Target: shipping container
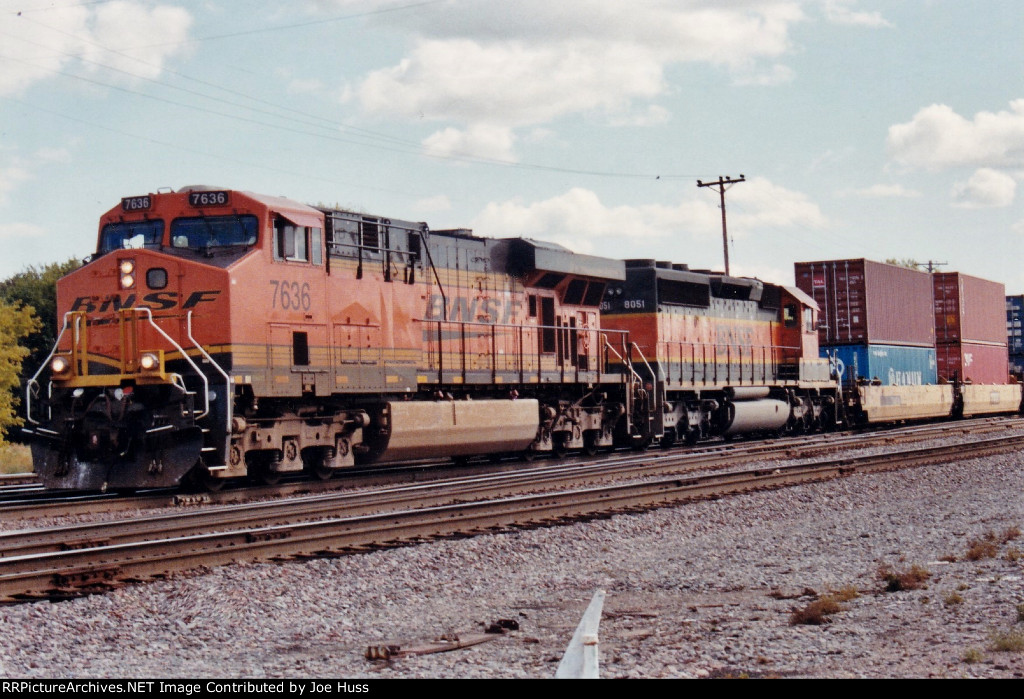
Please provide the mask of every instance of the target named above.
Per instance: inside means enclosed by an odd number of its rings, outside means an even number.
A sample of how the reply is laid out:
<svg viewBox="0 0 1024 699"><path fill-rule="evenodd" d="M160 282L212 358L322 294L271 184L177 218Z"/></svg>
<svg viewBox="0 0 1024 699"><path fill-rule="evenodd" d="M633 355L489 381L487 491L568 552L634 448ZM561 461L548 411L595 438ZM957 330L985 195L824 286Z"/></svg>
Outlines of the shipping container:
<svg viewBox="0 0 1024 699"><path fill-rule="evenodd" d="M936 344L962 342L973 343L1005 343L1005 288L1003 284L956 272L933 274Z"/></svg>
<svg viewBox="0 0 1024 699"><path fill-rule="evenodd" d="M1011 364L1015 363L1013 357L1024 355L1024 331L1022 331L1022 321L1024 321L1024 296L1006 296L1006 323L1008 350L1011 356Z"/></svg>
<svg viewBox="0 0 1024 699"><path fill-rule="evenodd" d="M935 341L933 295L931 274L917 270L860 259L795 263L796 285L819 304L819 344L823 346L880 344L925 347L934 347Z"/></svg>
<svg viewBox="0 0 1024 699"><path fill-rule="evenodd" d="M1009 372L1020 381L1024 381L1024 354L1009 354Z"/></svg>
<svg viewBox="0 0 1024 699"><path fill-rule="evenodd" d="M936 346L938 374L940 380L953 381L955 377L962 381L978 384L1007 384L1009 379L1008 353L1005 345L997 344L965 343L943 343Z"/></svg>
<svg viewBox="0 0 1024 699"><path fill-rule="evenodd" d="M914 347L893 345L836 345L820 349L821 356L838 360L844 382L853 383L859 380L877 381L886 386L921 385L933 385L937 383L937 363L935 348Z"/></svg>

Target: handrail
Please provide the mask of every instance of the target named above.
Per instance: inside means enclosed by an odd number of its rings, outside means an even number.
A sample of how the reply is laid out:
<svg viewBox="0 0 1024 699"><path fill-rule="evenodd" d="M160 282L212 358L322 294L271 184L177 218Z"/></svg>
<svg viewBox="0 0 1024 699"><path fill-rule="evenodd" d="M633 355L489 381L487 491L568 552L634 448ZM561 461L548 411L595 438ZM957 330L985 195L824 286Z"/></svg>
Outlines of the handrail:
<svg viewBox="0 0 1024 699"><path fill-rule="evenodd" d="M50 361L56 352L64 333L69 328L68 319L74 311L68 311L64 315L62 328L50 352L37 371L26 383L26 418L31 424L39 425L40 423L32 417L31 404L32 390L34 386L37 393L38 387L37 379L44 369L49 365Z"/></svg>
<svg viewBox="0 0 1024 699"><path fill-rule="evenodd" d="M231 431L231 427L233 408L233 397L231 394L232 385L230 376L195 339L192 333L192 311L189 310L186 317L187 322L186 327L188 338L203 356L216 370L225 380L226 385L225 394L225 400L227 409L226 428L229 435Z"/></svg>
<svg viewBox="0 0 1024 699"><path fill-rule="evenodd" d="M203 392L204 404L204 410L199 416L193 416L193 419L201 419L209 414L209 382L206 376L194 361L189 357L184 349L176 342L161 328L155 323L151 309L147 307L136 307L129 310L139 313L140 312L145 313L150 324L158 333L180 353L182 357L194 370L202 380L204 388Z"/></svg>

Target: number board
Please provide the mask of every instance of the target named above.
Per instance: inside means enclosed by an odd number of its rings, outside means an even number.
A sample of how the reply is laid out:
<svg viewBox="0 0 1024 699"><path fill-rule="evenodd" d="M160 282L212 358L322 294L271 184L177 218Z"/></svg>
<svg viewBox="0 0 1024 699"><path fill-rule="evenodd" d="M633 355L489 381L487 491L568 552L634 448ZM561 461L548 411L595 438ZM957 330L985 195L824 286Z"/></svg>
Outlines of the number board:
<svg viewBox="0 0 1024 699"><path fill-rule="evenodd" d="M193 207L227 206L230 200L228 191L205 191L201 192L189 192L189 205Z"/></svg>
<svg viewBox="0 0 1024 699"><path fill-rule="evenodd" d="M127 213L130 212L145 211L150 209L152 205L152 201L150 195L145 195L143 196L138 196L122 198L122 210Z"/></svg>

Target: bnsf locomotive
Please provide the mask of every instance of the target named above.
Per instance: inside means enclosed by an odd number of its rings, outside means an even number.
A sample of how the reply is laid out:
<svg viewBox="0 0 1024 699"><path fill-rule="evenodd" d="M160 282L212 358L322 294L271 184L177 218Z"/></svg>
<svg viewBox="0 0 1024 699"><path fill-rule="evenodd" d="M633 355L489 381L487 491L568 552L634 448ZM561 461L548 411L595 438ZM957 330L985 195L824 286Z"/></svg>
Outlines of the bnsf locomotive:
<svg viewBox="0 0 1024 699"><path fill-rule="evenodd" d="M526 238L484 239L466 230L430 230L423 224L303 205L286 199L208 187L191 187L126 199L101 217L97 250L89 262L57 283L57 301L63 324L54 350L26 387L26 435L31 438L35 469L46 487L91 490L174 486L188 480L212 489L241 476L275 484L286 473L305 471L321 479L359 463L443 456L562 453L725 436L832 428L861 408L858 391L844 398L817 346L817 303L797 289L643 260L621 261L583 255Z"/></svg>

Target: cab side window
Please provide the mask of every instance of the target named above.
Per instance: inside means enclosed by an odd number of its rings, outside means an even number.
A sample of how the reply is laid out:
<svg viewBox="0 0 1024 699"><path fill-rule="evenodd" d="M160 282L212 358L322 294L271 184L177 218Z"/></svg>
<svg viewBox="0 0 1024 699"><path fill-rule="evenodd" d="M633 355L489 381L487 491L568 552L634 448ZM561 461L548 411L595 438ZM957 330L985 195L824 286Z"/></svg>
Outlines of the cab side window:
<svg viewBox="0 0 1024 699"><path fill-rule="evenodd" d="M275 232L274 257L278 260L301 262L312 262L318 265L323 264L322 243L323 237L321 228L315 228L298 226L287 220L279 217L274 222Z"/></svg>
<svg viewBox="0 0 1024 699"><path fill-rule="evenodd" d="M783 322L785 327L790 328L798 327L799 320L797 316L797 308L795 304L786 304L783 308Z"/></svg>

